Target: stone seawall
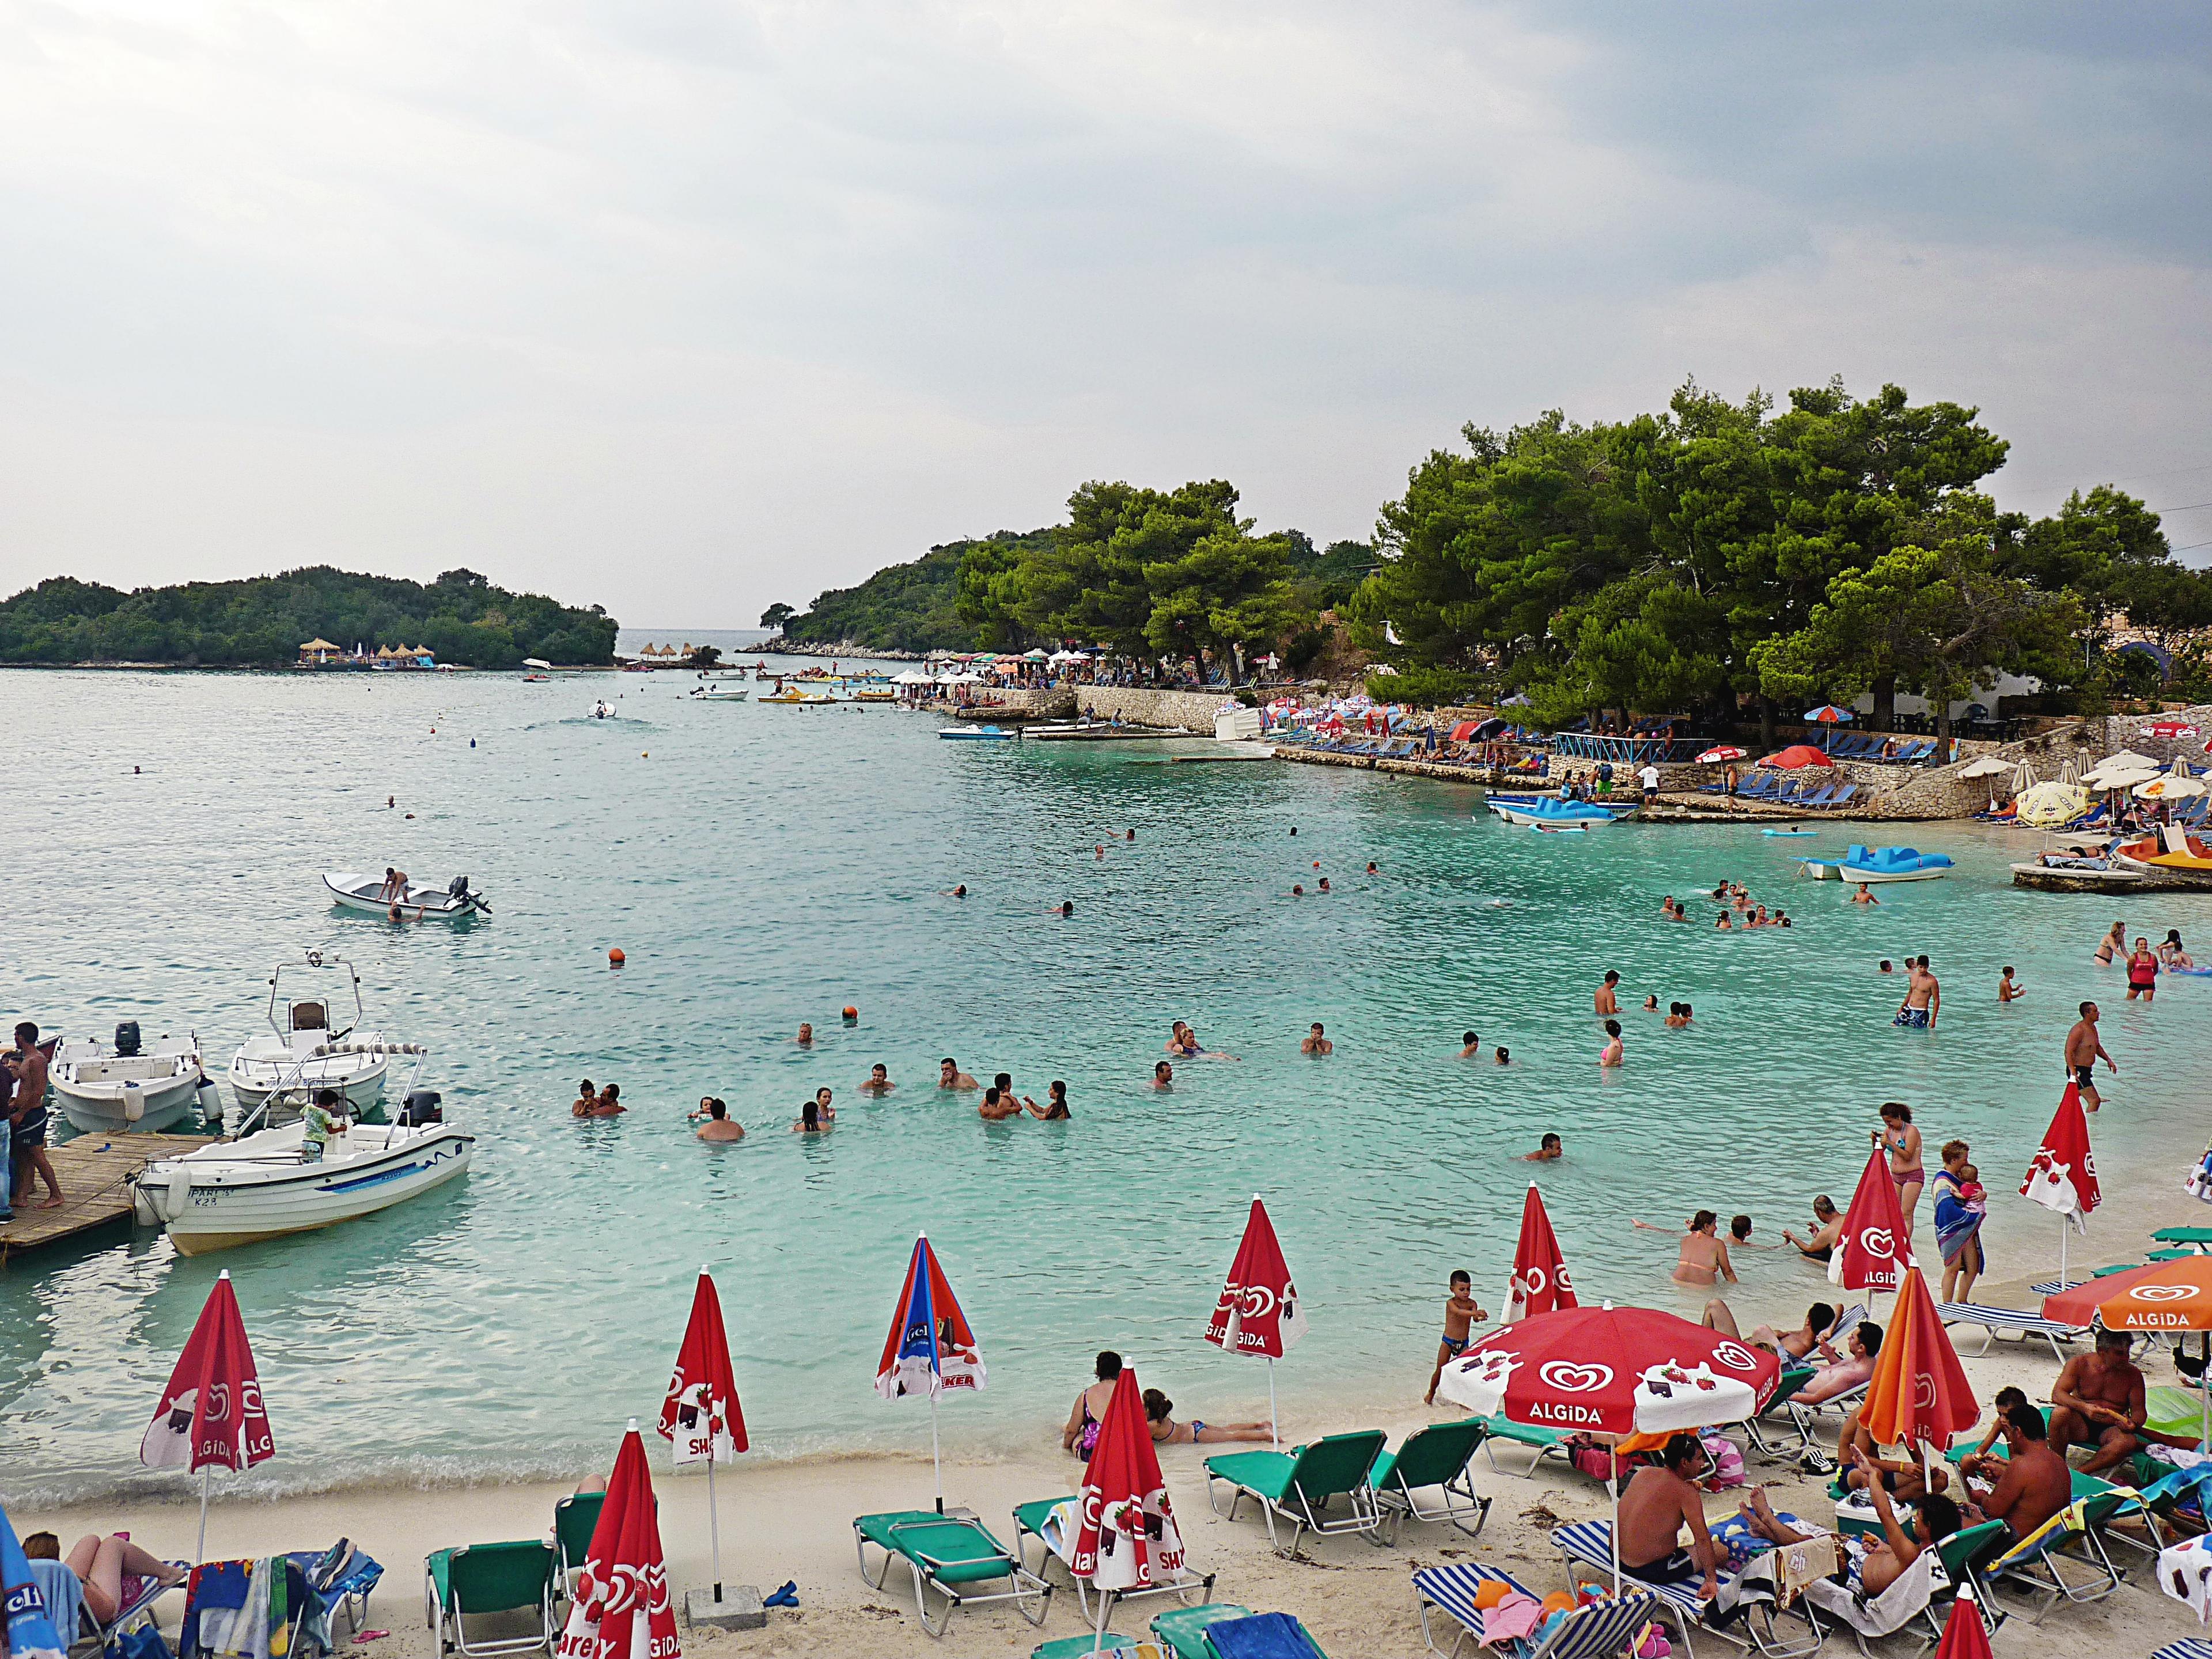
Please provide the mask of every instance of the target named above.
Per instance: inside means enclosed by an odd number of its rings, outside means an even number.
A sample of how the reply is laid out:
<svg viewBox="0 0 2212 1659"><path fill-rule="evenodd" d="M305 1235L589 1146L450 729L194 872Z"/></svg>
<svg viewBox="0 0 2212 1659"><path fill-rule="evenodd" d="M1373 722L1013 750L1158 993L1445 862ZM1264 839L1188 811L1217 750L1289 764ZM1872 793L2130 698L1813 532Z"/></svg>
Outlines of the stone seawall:
<svg viewBox="0 0 2212 1659"><path fill-rule="evenodd" d="M1082 714L1167 728L1178 728L1212 737L1215 714L1223 708L1238 706L1231 695L1223 690L1199 692L1091 686L1075 687L1078 710Z"/></svg>

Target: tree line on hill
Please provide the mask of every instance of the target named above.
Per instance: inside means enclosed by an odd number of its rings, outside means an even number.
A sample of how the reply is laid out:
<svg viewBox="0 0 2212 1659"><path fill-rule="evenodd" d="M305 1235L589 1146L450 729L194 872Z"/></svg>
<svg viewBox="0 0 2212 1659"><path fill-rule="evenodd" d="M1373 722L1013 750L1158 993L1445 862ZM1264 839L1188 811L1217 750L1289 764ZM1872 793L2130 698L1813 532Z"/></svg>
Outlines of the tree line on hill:
<svg viewBox="0 0 2212 1659"><path fill-rule="evenodd" d="M1322 551L1297 531L1257 535L1232 485L1217 479L1166 490L1089 483L1071 495L1065 524L944 546L796 613L781 605L762 619L793 637L945 649L1018 648L1059 640L1106 646L1139 659L1208 653L1224 665L1279 650L1295 668L1319 649L1318 612L1333 608L1373 659L1395 667L1390 695L1426 703L1526 694L1534 722L1556 726L1599 710L1688 714L1720 725L1753 713L1766 730L1811 703L1871 696L1877 728L1887 728L1900 691L1943 708L2005 673L2035 677L2055 707L2154 689L2158 666L2146 656L2102 648L2115 617L2177 649L2175 691L2206 696L2212 676L2191 635L2212 625L2212 576L2175 562L2156 514L2109 483L2078 491L2045 518L2000 511L1983 487L2009 447L1966 405L1913 403L1894 385L1862 400L1838 381L1790 392L1784 408L1759 392L1734 403L1686 382L1661 412L1581 425L1554 410L1504 433L1468 425L1461 448L1434 450L1411 470L1404 493L1381 507L1374 546L1346 541Z"/></svg>
<svg viewBox="0 0 2212 1659"><path fill-rule="evenodd" d="M580 610L539 595L514 593L465 568L442 573L432 585L313 567L249 580L140 589L131 592L68 578L52 578L0 604L0 662L20 664L121 661L213 666L278 666L295 661L307 641L323 638L349 652L355 646L428 647L440 661L482 668L509 667L531 656L568 665L611 662L618 625L597 605Z"/></svg>

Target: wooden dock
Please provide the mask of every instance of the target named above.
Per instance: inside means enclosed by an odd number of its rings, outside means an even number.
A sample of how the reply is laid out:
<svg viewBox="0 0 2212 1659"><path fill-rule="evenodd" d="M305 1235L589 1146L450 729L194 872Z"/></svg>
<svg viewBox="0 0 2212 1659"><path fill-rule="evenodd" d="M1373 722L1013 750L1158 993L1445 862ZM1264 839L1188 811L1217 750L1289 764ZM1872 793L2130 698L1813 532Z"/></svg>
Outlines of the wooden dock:
<svg viewBox="0 0 2212 1659"><path fill-rule="evenodd" d="M0 1223L0 1266L6 1266L16 1254L129 1221L134 1202L131 1182L152 1160L179 1156L210 1143L214 1136L98 1133L80 1135L62 1145L48 1145L47 1152L61 1182L64 1202L59 1208L30 1208L30 1188L20 1194L13 1222ZM43 1180L33 1177L39 1200L46 1195Z"/></svg>

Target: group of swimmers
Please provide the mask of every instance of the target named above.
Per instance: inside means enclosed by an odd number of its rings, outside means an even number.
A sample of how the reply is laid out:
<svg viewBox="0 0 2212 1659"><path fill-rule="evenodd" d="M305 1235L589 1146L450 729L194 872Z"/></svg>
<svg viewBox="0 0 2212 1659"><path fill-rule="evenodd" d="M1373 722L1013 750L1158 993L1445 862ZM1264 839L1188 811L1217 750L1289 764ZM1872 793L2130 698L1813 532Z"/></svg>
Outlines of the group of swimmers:
<svg viewBox="0 0 2212 1659"><path fill-rule="evenodd" d="M1766 905L1753 902L1742 885L1723 879L1708 896L1723 907L1717 913L1715 926L1717 931L1731 931L1738 928L1792 927L1795 922L1778 906L1770 913ZM1671 895L1662 896L1662 917L1676 921L1690 921L1685 905Z"/></svg>

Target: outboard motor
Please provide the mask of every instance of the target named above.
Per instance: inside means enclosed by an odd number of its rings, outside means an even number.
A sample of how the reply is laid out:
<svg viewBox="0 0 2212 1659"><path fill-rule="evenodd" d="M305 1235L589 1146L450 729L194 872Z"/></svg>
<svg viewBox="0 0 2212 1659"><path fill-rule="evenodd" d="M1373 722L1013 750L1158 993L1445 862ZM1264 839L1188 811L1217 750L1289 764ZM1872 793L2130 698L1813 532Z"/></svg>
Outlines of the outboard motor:
<svg viewBox="0 0 2212 1659"><path fill-rule="evenodd" d="M415 1090L408 1092L402 1106L399 1121L402 1127L415 1127L442 1123L441 1096L437 1091Z"/></svg>
<svg viewBox="0 0 2212 1659"><path fill-rule="evenodd" d="M447 890L449 896L458 899L465 900L470 897L468 876L459 875L453 878Z"/></svg>
<svg viewBox="0 0 2212 1659"><path fill-rule="evenodd" d="M113 1045L115 1054L118 1057L136 1057L141 1054L142 1047L141 1028L137 1021L120 1021L115 1028Z"/></svg>

